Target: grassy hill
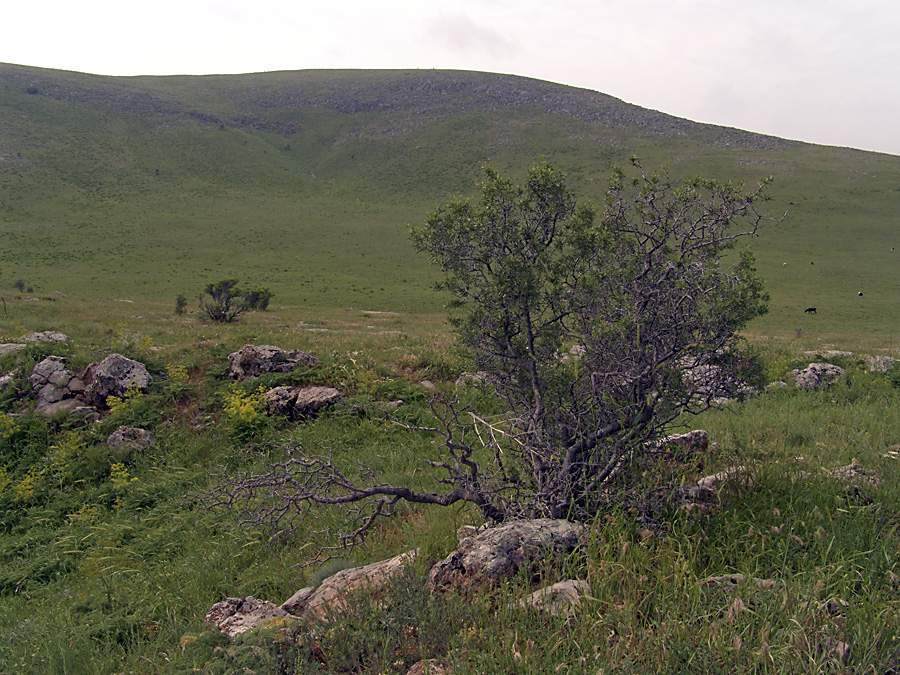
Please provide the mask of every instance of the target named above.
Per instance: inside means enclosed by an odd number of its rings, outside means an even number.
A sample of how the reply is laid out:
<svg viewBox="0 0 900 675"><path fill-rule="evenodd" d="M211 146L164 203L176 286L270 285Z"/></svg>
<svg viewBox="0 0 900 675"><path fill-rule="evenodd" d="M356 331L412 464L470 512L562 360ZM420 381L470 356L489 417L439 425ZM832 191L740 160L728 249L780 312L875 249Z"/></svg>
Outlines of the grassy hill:
<svg viewBox="0 0 900 675"><path fill-rule="evenodd" d="M59 291L79 297L169 299L179 292L192 297L205 283L229 276L272 287L279 303L324 307L361 307L384 310L431 311L441 306L430 288L435 273L407 242L408 227L453 193L471 194L482 161L519 176L542 156L566 171L584 199L600 199L610 167L637 154L649 169L666 164L676 174L751 181L775 175L773 212L789 211L785 224L753 245L772 296L772 311L759 328L786 333L800 327L820 333L894 333L899 328L894 307L900 288L892 246L900 243L900 157L824 147L691 122L634 106L603 94L519 77L456 71L305 71L222 76L106 77L0 64L0 287L21 278L38 292ZM816 318L802 315L807 305L819 308Z"/></svg>

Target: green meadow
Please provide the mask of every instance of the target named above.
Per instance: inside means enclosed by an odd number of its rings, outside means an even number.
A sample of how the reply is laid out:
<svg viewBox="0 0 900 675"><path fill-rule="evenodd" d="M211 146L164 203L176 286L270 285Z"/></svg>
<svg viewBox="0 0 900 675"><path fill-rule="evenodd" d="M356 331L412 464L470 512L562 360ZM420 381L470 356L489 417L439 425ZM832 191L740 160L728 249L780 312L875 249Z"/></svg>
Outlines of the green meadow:
<svg viewBox="0 0 900 675"><path fill-rule="evenodd" d="M817 146L679 120L593 92L508 76L452 71L306 71L232 76L111 78L0 64L0 344L36 331L59 330L72 339L0 356L0 373L13 372L0 401L0 673L400 673L425 657L453 662L456 673L888 673L900 670L900 454L900 368L870 373L863 356L900 356L900 157ZM364 564L419 547L421 562L379 596L360 593L315 640L271 630L253 631L230 645L202 621L211 604L230 596L281 601L340 567L309 564L323 528L347 525L344 514L326 511L284 538L238 523L231 512L205 509L192 499L231 473L265 465L254 444L289 439L346 467L369 466L380 481L438 488L428 465L436 438L397 425L377 411L386 401L404 400L394 416L412 427L432 425L429 383L446 394L470 364L454 343L434 270L410 245L408 229L453 195L474 195L484 161L519 180L542 157L567 172L581 199L601 202L610 168L634 155L650 170L665 164L674 175L752 182L774 175L768 211L776 220L750 244L771 299L769 312L745 334L769 382L813 361L829 360L847 369L844 377L823 391L779 390L679 421L679 430L707 428L714 446L682 465L641 462L630 478L649 494L661 494L732 465L748 466L753 484L728 483L703 513L648 501L645 512L615 506L591 523L591 540L572 558L540 569L540 581L585 578L593 590L571 617L551 618L517 610L513 601L534 589L534 579L519 578L487 594L432 596L418 589L429 565L454 549L459 525L480 523L473 509L404 507L337 565ZM144 362L155 378L147 394L126 400L88 426L35 414L27 374L46 355L64 356L74 373L113 351ZM266 416L251 404L258 386L318 384L340 388L344 400L312 420L295 423ZM229 325L204 322L195 299L206 284L227 278L273 290L272 304ZM237 384L225 376L227 355L250 342L308 351L319 358L317 365ZM109 450L105 438L121 424L144 427L155 435L151 449L122 459ZM855 460L879 479L846 485L828 473ZM729 589L707 582L712 577L740 573L746 580ZM491 412L497 405L475 389L461 395ZM190 299L186 314L174 313L178 293Z"/></svg>

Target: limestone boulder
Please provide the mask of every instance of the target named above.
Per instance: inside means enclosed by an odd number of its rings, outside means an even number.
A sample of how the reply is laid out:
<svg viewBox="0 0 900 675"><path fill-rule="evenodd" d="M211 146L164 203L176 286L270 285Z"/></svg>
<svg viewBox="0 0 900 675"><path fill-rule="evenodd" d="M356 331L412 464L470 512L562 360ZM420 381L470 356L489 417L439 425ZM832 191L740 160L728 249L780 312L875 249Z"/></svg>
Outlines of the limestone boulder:
<svg viewBox="0 0 900 675"><path fill-rule="evenodd" d="M327 615L328 610L340 607L349 593L361 589L378 589L403 571L405 567L413 563L417 555L417 551L413 550L386 560L363 566L342 570L327 578L316 588L309 587L300 590L279 607L292 616L320 619Z"/></svg>
<svg viewBox="0 0 900 675"><path fill-rule="evenodd" d="M286 612L270 602L249 597L242 598L228 598L212 606L205 617L206 623L216 628L231 638L254 628L271 619L288 616Z"/></svg>
<svg viewBox="0 0 900 675"><path fill-rule="evenodd" d="M585 595L589 595L591 591L590 584L583 580L566 580L540 589L519 602L520 607L555 616L565 616L571 613Z"/></svg>
<svg viewBox="0 0 900 675"><path fill-rule="evenodd" d="M63 333L55 331L43 331L39 332L34 332L24 336L21 339L27 342L36 343L57 343L66 342L70 340L69 336Z"/></svg>
<svg viewBox="0 0 900 675"><path fill-rule="evenodd" d="M133 454L147 451L152 446L153 438L151 431L139 428L121 425L107 438L107 444L110 449L112 458L118 462L126 462Z"/></svg>
<svg viewBox="0 0 900 675"><path fill-rule="evenodd" d="M512 577L521 569L535 566L549 557L561 557L575 549L589 531L584 525L564 520L548 519L537 519L511 522L495 528L491 528L460 541L458 549L436 564L430 571L427 586L433 590L452 585L492 585Z"/></svg>
<svg viewBox="0 0 900 675"><path fill-rule="evenodd" d="M684 485L679 488L679 494L682 505L701 504L715 501L720 491L728 485L741 489L748 489L753 487L753 478L748 468L743 466L733 466L719 472L702 477L694 485Z"/></svg>
<svg viewBox="0 0 900 675"><path fill-rule="evenodd" d="M0 356L4 356L8 354L17 352L27 348L27 344L15 343L0 343Z"/></svg>
<svg viewBox="0 0 900 675"><path fill-rule="evenodd" d="M844 374L844 369L834 364L817 362L809 364L806 369L795 369L789 374L789 379L793 381L798 388L807 391L812 391L817 390L832 383L838 378Z"/></svg>
<svg viewBox="0 0 900 675"><path fill-rule="evenodd" d="M299 365L310 365L318 361L315 357L305 352L298 350L284 350L272 345L256 345L246 344L239 351L229 354L228 358L229 366L227 373L229 377L242 380L265 373L290 373Z"/></svg>
<svg viewBox="0 0 900 675"><path fill-rule="evenodd" d="M29 382L35 394L35 409L39 414L54 415L61 412L70 412L81 405L80 398L86 389L84 383L69 370L63 357L55 356L50 356L35 364L29 377Z"/></svg>
<svg viewBox="0 0 900 675"><path fill-rule="evenodd" d="M871 372L887 372L892 369L897 361L895 357L880 355L866 355L864 359L867 369Z"/></svg>
<svg viewBox="0 0 900 675"><path fill-rule="evenodd" d="M82 378L86 386L84 396L86 402L98 408L107 408L106 399L110 396L123 397L128 390L133 387L142 392L146 392L152 380L151 375L144 364L115 353L108 356L98 363L93 363L88 366Z"/></svg>

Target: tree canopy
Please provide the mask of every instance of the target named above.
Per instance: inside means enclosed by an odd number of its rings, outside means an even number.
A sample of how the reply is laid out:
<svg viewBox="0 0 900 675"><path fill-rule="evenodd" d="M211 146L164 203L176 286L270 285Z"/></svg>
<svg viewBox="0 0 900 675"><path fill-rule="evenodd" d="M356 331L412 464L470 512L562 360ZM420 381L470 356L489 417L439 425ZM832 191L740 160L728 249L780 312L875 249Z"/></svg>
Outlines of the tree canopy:
<svg viewBox="0 0 900 675"><path fill-rule="evenodd" d="M633 174L615 170L601 207L579 204L561 172L546 163L534 166L521 186L486 167L479 202L456 198L430 215L413 236L418 249L428 253L446 274L441 287L453 294L453 321L461 340L509 411L495 449L499 464L490 501L507 517L529 513L562 517L593 512L597 487L630 456L656 438L683 411L700 412L718 399L738 394L742 385L741 369L746 363L735 350L738 332L767 309L767 298L747 251L725 259L738 240L755 235L764 219L755 206L765 200L766 179L754 189L702 178L675 182L665 172L647 175L636 161Z"/></svg>

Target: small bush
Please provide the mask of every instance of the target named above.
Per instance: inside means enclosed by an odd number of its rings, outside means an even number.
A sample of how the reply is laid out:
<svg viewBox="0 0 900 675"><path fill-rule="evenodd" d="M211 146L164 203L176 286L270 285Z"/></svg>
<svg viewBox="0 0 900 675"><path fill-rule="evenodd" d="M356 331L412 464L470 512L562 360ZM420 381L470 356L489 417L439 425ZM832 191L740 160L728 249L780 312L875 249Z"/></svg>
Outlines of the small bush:
<svg viewBox="0 0 900 675"><path fill-rule="evenodd" d="M243 296L244 301L249 309L263 311L267 310L269 302L273 294L268 288L258 288L256 289L250 289L245 292Z"/></svg>
<svg viewBox="0 0 900 675"><path fill-rule="evenodd" d="M234 279L226 279L207 285L199 298L200 309L208 320L223 323L230 323L234 321L249 308L243 294L237 287L238 281Z"/></svg>
<svg viewBox="0 0 900 675"><path fill-rule="evenodd" d="M181 294L177 294L175 300L175 315L182 315L185 313L187 305L187 298Z"/></svg>

